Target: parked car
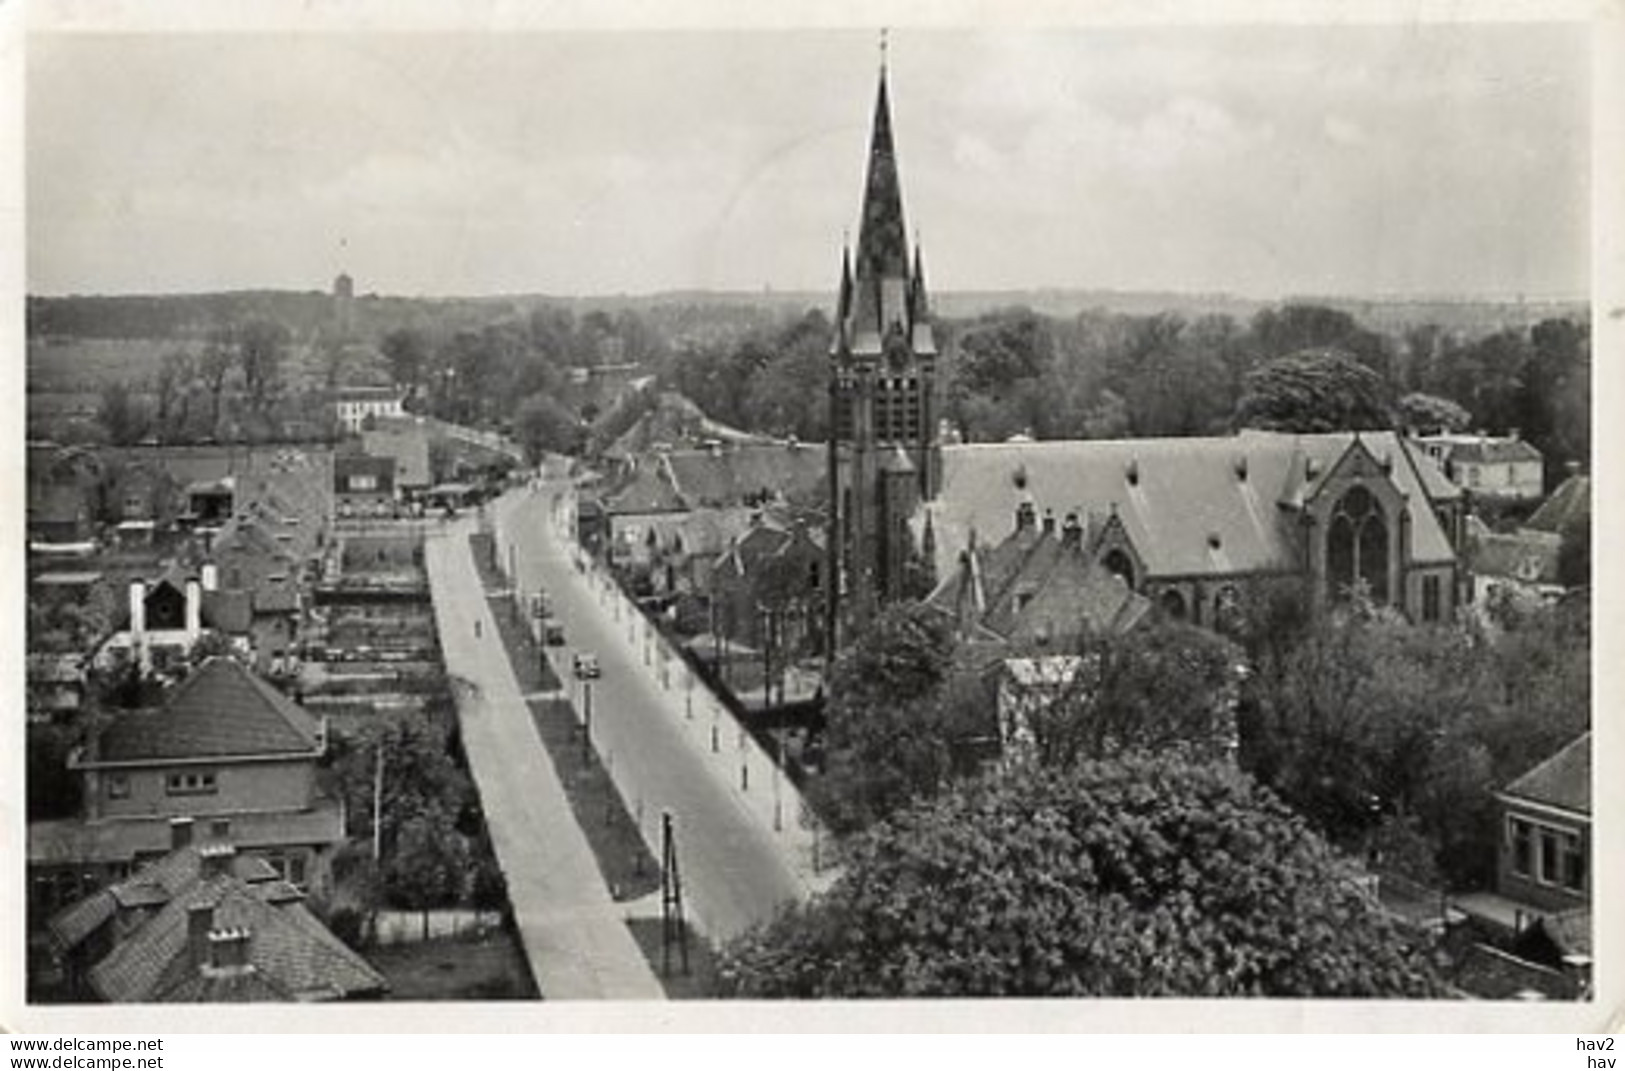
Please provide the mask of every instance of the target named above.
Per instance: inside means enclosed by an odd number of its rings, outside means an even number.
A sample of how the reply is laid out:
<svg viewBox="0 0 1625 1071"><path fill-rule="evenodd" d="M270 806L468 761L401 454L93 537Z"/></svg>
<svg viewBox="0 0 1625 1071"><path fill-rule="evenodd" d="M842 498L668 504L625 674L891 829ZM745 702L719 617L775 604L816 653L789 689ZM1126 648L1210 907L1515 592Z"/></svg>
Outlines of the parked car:
<svg viewBox="0 0 1625 1071"><path fill-rule="evenodd" d="M582 652L575 655L573 659L573 667L575 676L579 679L595 679L601 677L601 671L595 655L591 653Z"/></svg>
<svg viewBox="0 0 1625 1071"><path fill-rule="evenodd" d="M537 592L531 596L531 613L534 618L545 618L549 615L550 609L548 598L545 592Z"/></svg>
<svg viewBox="0 0 1625 1071"><path fill-rule="evenodd" d="M566 642L564 629L561 623L554 621L548 621L544 628L544 641L547 646L563 646Z"/></svg>

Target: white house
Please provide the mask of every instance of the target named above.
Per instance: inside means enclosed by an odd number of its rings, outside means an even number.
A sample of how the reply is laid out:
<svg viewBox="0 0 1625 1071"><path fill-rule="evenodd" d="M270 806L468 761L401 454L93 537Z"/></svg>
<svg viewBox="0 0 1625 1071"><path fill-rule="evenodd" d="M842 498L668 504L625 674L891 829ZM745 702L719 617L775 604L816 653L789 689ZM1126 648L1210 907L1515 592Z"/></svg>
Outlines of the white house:
<svg viewBox="0 0 1625 1071"><path fill-rule="evenodd" d="M376 386L357 386L337 389L333 396L336 420L348 433L359 434L368 418L400 418L403 414L401 392L394 387Z"/></svg>

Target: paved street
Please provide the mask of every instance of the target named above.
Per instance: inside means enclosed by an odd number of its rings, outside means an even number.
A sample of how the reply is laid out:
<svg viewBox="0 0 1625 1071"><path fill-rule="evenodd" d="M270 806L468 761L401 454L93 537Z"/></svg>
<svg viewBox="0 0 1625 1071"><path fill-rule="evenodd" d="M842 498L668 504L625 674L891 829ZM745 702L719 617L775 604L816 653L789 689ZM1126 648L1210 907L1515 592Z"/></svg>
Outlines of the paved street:
<svg viewBox="0 0 1625 1071"><path fill-rule="evenodd" d="M425 556L446 665L457 699L464 747L477 784L494 849L507 881L510 901L535 980L545 999L663 999L663 990L634 941L610 895L531 720L490 613L466 537L472 526L459 522L425 541Z"/></svg>
<svg viewBox="0 0 1625 1071"><path fill-rule="evenodd" d="M810 884L800 857L809 835L799 827L796 813L786 813L779 833L762 817L775 789L768 764L758 764L748 804L730 781L739 765L726 757L737 744L733 727L724 727L716 755L700 742L710 726L688 716L682 687L663 688L657 669L645 664L627 633L642 623L616 617L587 574L579 573L550 524L551 495L568 489L568 483L549 481L536 492L514 492L497 504L502 539L512 539L519 584L526 593L545 587L569 640L555 663L579 702L582 687L569 676L570 654L583 649L597 654L603 677L592 684L592 740L648 840L658 852L657 828L661 811L668 808L676 818L687 912L711 938L725 939L755 923L770 919L781 905L808 895Z"/></svg>

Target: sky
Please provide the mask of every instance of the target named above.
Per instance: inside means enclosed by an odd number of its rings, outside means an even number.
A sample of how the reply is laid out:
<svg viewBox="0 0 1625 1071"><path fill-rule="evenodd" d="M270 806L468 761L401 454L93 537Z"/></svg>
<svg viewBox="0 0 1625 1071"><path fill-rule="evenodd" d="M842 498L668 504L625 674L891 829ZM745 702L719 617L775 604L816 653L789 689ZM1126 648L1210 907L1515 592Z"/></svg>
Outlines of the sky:
<svg viewBox="0 0 1625 1071"><path fill-rule="evenodd" d="M27 291L38 294L187 292L247 288L326 289L343 269L362 293L421 295L643 293L671 289L831 290L837 281L843 232L856 229L878 66L876 31L820 31L30 35L26 61ZM1367 27L1127 27L1038 31L892 30L886 54L907 226L920 237L935 290L1063 288L1221 292L1265 298L1295 294L1581 296L1589 290L1590 84L1586 30L1573 25L1404 24Z"/></svg>

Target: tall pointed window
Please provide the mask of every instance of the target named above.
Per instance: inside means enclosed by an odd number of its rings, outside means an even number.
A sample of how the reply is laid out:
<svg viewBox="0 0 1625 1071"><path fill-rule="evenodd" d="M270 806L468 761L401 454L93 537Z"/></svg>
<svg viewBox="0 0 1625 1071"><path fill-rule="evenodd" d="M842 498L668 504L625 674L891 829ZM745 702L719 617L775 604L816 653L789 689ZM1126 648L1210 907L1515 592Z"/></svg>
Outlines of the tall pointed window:
<svg viewBox="0 0 1625 1071"><path fill-rule="evenodd" d="M1375 603L1386 604L1388 596L1388 532L1381 506L1368 490L1357 486L1348 491L1334 508L1327 538L1328 579L1333 598L1344 599L1361 590Z"/></svg>

